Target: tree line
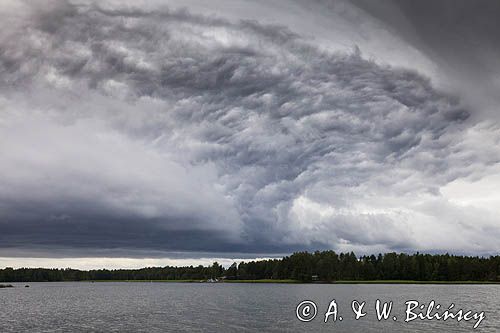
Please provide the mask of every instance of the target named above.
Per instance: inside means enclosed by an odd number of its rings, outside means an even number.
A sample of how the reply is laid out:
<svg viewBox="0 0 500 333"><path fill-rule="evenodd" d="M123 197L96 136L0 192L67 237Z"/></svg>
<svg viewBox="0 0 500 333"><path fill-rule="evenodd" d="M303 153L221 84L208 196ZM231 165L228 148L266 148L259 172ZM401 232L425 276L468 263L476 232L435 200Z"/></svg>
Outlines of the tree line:
<svg viewBox="0 0 500 333"><path fill-rule="evenodd" d="M483 257L461 256L445 254L417 254L391 253L358 257L353 253L337 253L333 251L317 251L313 253L307 252L298 252L284 258L235 263L226 269L215 261L212 266L164 267L151 267L139 269L93 270L26 268L15 269L7 268L0 270L0 282L84 281L137 280L204 280L218 278L230 280L251 280L272 279L279 280L290 279L304 282L319 281L332 282L346 280L360 281L379 280L451 281L500 281L500 256Z"/></svg>

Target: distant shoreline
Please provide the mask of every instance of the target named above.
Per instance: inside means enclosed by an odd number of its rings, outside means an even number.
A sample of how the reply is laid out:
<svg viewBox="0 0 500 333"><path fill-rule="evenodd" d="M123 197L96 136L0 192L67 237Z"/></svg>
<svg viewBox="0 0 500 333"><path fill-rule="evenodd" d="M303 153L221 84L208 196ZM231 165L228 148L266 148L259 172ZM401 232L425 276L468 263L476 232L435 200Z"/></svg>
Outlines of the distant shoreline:
<svg viewBox="0 0 500 333"><path fill-rule="evenodd" d="M332 281L337 284L492 284L500 282L500 255L487 257L473 257L444 254L409 254L392 252L383 254L357 256L352 252L339 254L331 250L326 251L298 252L280 259L268 259L234 262L227 268L214 261L212 265L151 267L120 269L95 269L85 270L66 268L17 268L7 267L0 270L0 282L47 281L135 281L198 282L218 283L226 281L233 283L319 283Z"/></svg>
<svg viewBox="0 0 500 333"><path fill-rule="evenodd" d="M245 284L307 284L311 285L318 284L330 284L334 285L336 284L340 285L344 284L348 285L361 284L389 284L396 285L400 284L409 285L500 285L500 281L425 281L403 280L369 280L365 281L355 280L342 280L330 282L316 281L318 282L305 282L297 280L283 280L263 279L261 280L227 280L213 283L205 281L195 280L97 280L87 281L89 280L81 281L54 281L50 283L65 282L94 283L103 283L110 282L114 283L118 282L137 283L189 283L212 284L236 284L240 283ZM20 282L21 283L38 283L43 281L32 282L30 281Z"/></svg>

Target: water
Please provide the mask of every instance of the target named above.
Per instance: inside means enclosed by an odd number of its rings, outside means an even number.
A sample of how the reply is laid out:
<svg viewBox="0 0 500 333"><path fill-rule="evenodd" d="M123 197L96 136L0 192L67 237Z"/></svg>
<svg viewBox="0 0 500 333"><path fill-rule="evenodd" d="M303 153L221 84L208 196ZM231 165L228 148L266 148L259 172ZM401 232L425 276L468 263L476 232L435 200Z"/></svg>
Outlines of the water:
<svg viewBox="0 0 500 333"><path fill-rule="evenodd" d="M0 289L0 332L221 332L437 332L471 332L475 321L427 321L415 320L408 323L404 322L405 301L413 299L425 303L434 300L446 308L452 303L465 310L485 311L485 318L476 331L481 332L500 332L500 285L375 285L247 284L149 283L101 283L77 282L71 283L29 283L30 288L24 288L24 284L15 284L16 288ZM306 299L314 301L318 308L318 316L311 322L300 322L294 313L298 303ZM375 299L394 302L394 309L389 320L377 321L374 309ZM332 299L336 300L342 321L323 323L328 305ZM351 307L351 300L366 301L365 310L368 314L359 320L355 320ZM392 320L393 315L397 317L397 321Z"/></svg>

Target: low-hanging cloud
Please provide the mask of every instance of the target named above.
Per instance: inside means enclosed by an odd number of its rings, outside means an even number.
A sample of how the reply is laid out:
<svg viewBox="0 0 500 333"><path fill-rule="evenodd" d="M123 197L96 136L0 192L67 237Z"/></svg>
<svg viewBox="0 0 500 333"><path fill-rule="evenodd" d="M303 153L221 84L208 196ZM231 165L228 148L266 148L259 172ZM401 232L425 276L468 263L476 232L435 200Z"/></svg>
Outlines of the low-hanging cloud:
<svg viewBox="0 0 500 333"><path fill-rule="evenodd" d="M25 5L0 36L0 175L0 246L7 248L100 249L221 252L282 253L300 249L326 248L364 250L446 250L484 253L498 250L498 233L493 216L483 215L472 224L473 210L449 200L441 190L458 179L480 179L492 173L499 161L499 130L494 123L471 124L468 119L471 112L462 106L459 99L435 89L429 79L412 70L385 66L366 59L358 48L346 53L325 51L287 27L250 21L232 21L161 7L151 10L47 0L43 5ZM477 148L477 135L493 145Z"/></svg>

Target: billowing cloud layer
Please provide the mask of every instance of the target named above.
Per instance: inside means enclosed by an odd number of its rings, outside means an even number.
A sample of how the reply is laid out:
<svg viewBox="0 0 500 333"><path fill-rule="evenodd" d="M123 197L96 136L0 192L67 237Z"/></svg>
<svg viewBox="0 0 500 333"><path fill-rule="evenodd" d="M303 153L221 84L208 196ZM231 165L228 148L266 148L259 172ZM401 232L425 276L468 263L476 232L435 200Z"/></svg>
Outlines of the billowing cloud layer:
<svg viewBox="0 0 500 333"><path fill-rule="evenodd" d="M363 252L391 250L416 250L485 253L499 251L498 199L483 187L500 181L496 175L500 158L500 132L498 123L489 119L469 120L476 110L462 106L460 98L440 91L416 69L393 67L363 56L363 45L337 52L285 25L202 15L193 10L162 6L149 7L47 1L34 5L5 3L2 10L0 45L0 246L5 249L66 249L73 251L179 251L281 253L302 249L330 248Z"/></svg>

